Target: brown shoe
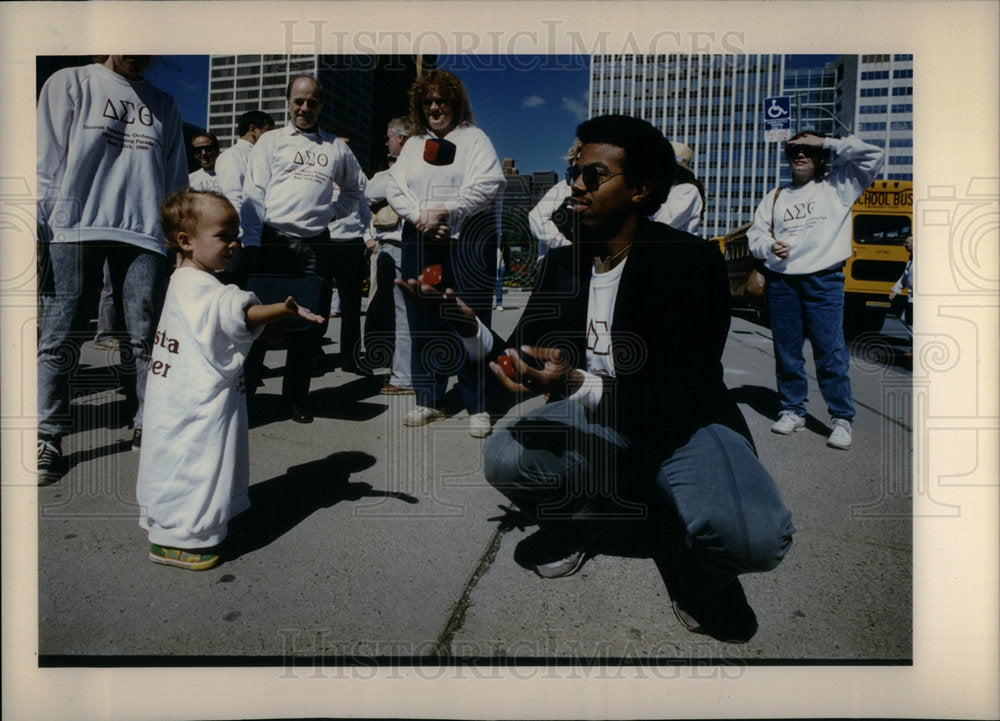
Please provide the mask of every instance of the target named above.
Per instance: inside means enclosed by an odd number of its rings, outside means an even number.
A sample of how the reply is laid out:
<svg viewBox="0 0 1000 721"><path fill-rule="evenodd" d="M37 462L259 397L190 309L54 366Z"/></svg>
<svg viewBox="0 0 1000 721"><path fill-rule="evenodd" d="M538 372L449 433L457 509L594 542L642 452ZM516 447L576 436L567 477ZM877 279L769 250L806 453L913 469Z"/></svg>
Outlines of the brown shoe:
<svg viewBox="0 0 1000 721"><path fill-rule="evenodd" d="M414 395L415 393L413 389L400 387L390 383L387 383L380 388L380 394L387 395Z"/></svg>

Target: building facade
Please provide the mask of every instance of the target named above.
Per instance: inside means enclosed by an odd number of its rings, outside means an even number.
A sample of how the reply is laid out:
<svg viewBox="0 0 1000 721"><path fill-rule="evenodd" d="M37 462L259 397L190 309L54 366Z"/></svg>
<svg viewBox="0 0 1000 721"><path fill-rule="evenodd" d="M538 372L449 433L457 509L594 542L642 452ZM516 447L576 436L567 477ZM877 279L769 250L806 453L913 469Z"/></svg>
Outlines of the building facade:
<svg viewBox="0 0 1000 721"><path fill-rule="evenodd" d="M843 56L821 68L787 69L785 55L703 55L671 54L654 56L626 55L593 56L591 66L590 117L615 112L643 118L662 131L667 138L687 144L692 150L691 168L705 186L706 206L700 233L707 237L721 235L751 220L755 209L768 190L790 182L790 172L783 156L783 142L765 140L763 108L768 97L787 96L791 101L791 131L811 130L838 135L856 131L861 138L882 138L882 143L900 148L895 166L901 174L912 170L898 163L913 153L903 153L911 136L878 135L896 128L912 130L912 98L905 95L906 90L885 90L887 96L900 96L899 107L885 108L886 117L871 118L882 125L865 125L872 112L856 101L864 89L866 101L874 81L861 74L875 68L890 74L878 82L897 80L892 73L905 71L904 61L878 55L879 63L864 60L870 56ZM887 116L899 110L898 125ZM912 87L912 59L907 79ZM886 173L896 173L888 163ZM851 71L852 61L859 69Z"/></svg>

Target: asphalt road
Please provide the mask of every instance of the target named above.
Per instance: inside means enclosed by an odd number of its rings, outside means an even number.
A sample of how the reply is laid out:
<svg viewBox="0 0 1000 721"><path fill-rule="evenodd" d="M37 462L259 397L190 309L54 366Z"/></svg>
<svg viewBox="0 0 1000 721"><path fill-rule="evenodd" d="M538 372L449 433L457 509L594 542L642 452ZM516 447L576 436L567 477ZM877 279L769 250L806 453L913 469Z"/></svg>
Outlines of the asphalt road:
<svg viewBox="0 0 1000 721"><path fill-rule="evenodd" d="M436 660L608 661L697 659L723 663L809 661L904 662L912 657L911 376L901 352L907 341L901 324L890 318L881 334L861 338L852 347L852 378L857 408L854 449L846 452L825 447L829 422L811 370L808 431L783 437L768 432L776 414L770 331L736 314L725 356L726 381L741 403L765 466L773 473L797 526L794 546L774 572L743 576L744 587L760 621L759 633L746 645L723 644L687 631L674 619L662 578L641 545L625 540L600 551L573 577L545 581L518 564L517 545L536 531L482 477L481 441L470 437L457 392L448 392L449 419L416 429L401 426L414 398L379 396L378 383L335 369L311 384L315 423L301 426L279 416L281 352L269 352L262 407L250 429L253 508L232 525L239 543L217 568L196 573L150 563L134 500L138 454L131 451L113 368L115 354L85 346L74 388L74 415L91 429L65 439L74 468L59 483L38 489L38 642L42 665L195 663L280 665L299 658L328 664L407 663ZM493 321L502 334L512 327L528 295L514 291ZM327 353L338 354L336 320L329 329Z"/></svg>

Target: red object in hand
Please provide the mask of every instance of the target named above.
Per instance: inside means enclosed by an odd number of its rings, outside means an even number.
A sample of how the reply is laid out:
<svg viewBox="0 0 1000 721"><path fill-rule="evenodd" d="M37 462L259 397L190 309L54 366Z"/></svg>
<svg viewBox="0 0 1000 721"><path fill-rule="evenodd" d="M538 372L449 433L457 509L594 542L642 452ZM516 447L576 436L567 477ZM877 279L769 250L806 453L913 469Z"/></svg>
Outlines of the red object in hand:
<svg viewBox="0 0 1000 721"><path fill-rule="evenodd" d="M436 264L425 267L422 274L422 283L426 285L435 286L441 282L442 276L442 268L440 264Z"/></svg>
<svg viewBox="0 0 1000 721"><path fill-rule="evenodd" d="M496 362L503 372L507 377L513 379L516 373L510 357L506 352L497 357Z"/></svg>

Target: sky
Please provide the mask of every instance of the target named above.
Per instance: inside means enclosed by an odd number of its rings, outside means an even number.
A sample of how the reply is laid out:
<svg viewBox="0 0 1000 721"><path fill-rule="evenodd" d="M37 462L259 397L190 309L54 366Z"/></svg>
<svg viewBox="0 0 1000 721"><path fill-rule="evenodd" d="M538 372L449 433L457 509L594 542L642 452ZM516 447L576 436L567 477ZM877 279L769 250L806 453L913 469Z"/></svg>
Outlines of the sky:
<svg viewBox="0 0 1000 721"><path fill-rule="evenodd" d="M474 115L474 122L490 137L499 158L514 158L521 174L552 169L561 174L565 166L564 156L574 137L576 125L586 119L589 87L589 58L584 56L532 55L504 56L463 56L438 56L438 67L454 72L466 86ZM149 81L176 97L185 121L201 127L207 124L208 55L172 56L160 56L147 75ZM790 55L785 57L788 68L822 67L837 55Z"/></svg>

